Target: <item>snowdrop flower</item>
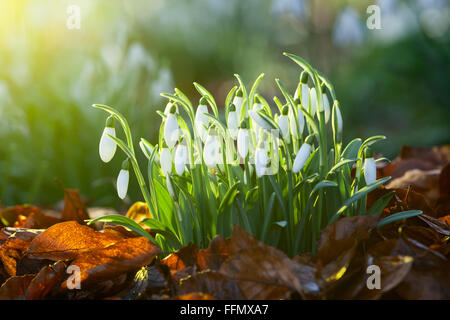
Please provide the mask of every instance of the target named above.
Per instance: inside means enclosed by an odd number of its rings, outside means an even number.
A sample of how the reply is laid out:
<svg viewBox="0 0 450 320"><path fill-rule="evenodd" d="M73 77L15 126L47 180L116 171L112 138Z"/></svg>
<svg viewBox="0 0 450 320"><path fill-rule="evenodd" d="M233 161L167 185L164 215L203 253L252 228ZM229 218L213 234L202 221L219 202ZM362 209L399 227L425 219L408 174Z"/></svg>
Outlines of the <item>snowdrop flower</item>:
<svg viewBox="0 0 450 320"><path fill-rule="evenodd" d="M220 147L220 143L219 139L217 135L211 135L209 134L206 139L206 140L203 152L203 158L205 162L206 165L210 168L214 168L221 162L220 155L221 157Z"/></svg>
<svg viewBox="0 0 450 320"><path fill-rule="evenodd" d="M337 126L337 130L338 134L342 134L343 126L343 122L342 115L340 110L338 101L336 101L336 108Z"/></svg>
<svg viewBox="0 0 450 320"><path fill-rule="evenodd" d="M208 127L209 123L209 119L207 115L204 114L208 114L208 109L207 102L206 98L202 97L200 100L198 108L197 107L194 123L196 129L199 135L203 142L205 142L208 133L206 128L204 127Z"/></svg>
<svg viewBox="0 0 450 320"><path fill-rule="evenodd" d="M164 113L165 115L169 115L170 111L173 105L176 109L175 113L179 113L178 106L174 101L170 100L167 104L165 108Z"/></svg>
<svg viewBox="0 0 450 320"><path fill-rule="evenodd" d="M113 158L116 151L117 146L115 142L107 135L109 135L113 137L116 137L114 124L114 120L113 116L109 116L106 122L106 125L100 140L99 147L99 154L102 161L106 163L109 162Z"/></svg>
<svg viewBox="0 0 450 320"><path fill-rule="evenodd" d="M312 136L308 136L308 137L305 142L300 148L295 158L293 165L293 171L294 173L298 173L303 168L311 153L312 145L311 147L312 140Z"/></svg>
<svg viewBox="0 0 450 320"><path fill-rule="evenodd" d="M330 118L330 105L328 97L326 93L326 86L324 85L322 85L322 90L323 104L325 115L324 113L325 118L325 122L328 122Z"/></svg>
<svg viewBox="0 0 450 320"><path fill-rule="evenodd" d="M313 118L317 111L317 96L315 87L314 87L310 89L310 113Z"/></svg>
<svg viewBox="0 0 450 320"><path fill-rule="evenodd" d="M290 120L288 116L289 108L288 106L284 106L282 110L282 113L278 119L278 126L280 127L281 133L282 136L284 140L289 141L289 126Z"/></svg>
<svg viewBox="0 0 450 320"><path fill-rule="evenodd" d="M243 93L241 88L239 88L234 98L232 103L235 105L238 122L240 120L242 107L243 103Z"/></svg>
<svg viewBox="0 0 450 320"><path fill-rule="evenodd" d="M303 108L307 111L309 111L310 103L310 90L308 84L308 73L305 71L303 71L301 75L300 81L301 83L301 101ZM311 114L314 115L314 113Z"/></svg>
<svg viewBox="0 0 450 320"><path fill-rule="evenodd" d="M288 113L290 128L292 136L296 139L302 134L304 129L305 123L304 115L300 107L300 99L296 99L294 102L297 107L297 118L295 118L295 115L292 109L292 107L289 108L289 113Z"/></svg>
<svg viewBox="0 0 450 320"><path fill-rule="evenodd" d="M166 145L163 145L163 147L160 152L160 157L161 169L164 175L166 176L171 173L172 169L172 157L171 153L169 149Z"/></svg>
<svg viewBox="0 0 450 320"><path fill-rule="evenodd" d="M124 199L126 196L128 188L129 182L129 161L127 158L122 164L122 168L119 173L117 180L117 192L120 199Z"/></svg>
<svg viewBox="0 0 450 320"><path fill-rule="evenodd" d="M147 159L150 159L154 149L153 146L152 146L142 138L141 137L141 142L140 140L139 145L143 153ZM155 156L155 160L158 164L160 161L160 160L158 155L156 152Z"/></svg>
<svg viewBox="0 0 450 320"><path fill-rule="evenodd" d="M165 121L164 130L164 138L169 148L173 148L178 140L180 134L179 130L180 128L177 120L176 113L176 106L172 105L169 113Z"/></svg>
<svg viewBox="0 0 450 320"><path fill-rule="evenodd" d="M245 159L247 156L249 149L249 134L245 121L242 121L240 127L239 131L238 129L237 144L238 152L241 157Z"/></svg>
<svg viewBox="0 0 450 320"><path fill-rule="evenodd" d="M265 121L263 117L257 112L260 111L264 112L262 105L258 103L254 105L252 110L249 111L249 114L253 121L254 126L254 130L255 128L257 135L259 132L259 128L262 128L268 130L274 129L269 125L269 123Z"/></svg>
<svg viewBox="0 0 450 320"><path fill-rule="evenodd" d="M238 115L236 107L234 104L231 104L228 115L227 123L228 129L233 140L236 140L237 136L238 128Z"/></svg>
<svg viewBox="0 0 450 320"><path fill-rule="evenodd" d="M176 172L178 175L182 175L184 173L188 158L186 146L180 143L177 147L176 149L175 156L175 168Z"/></svg>
<svg viewBox="0 0 450 320"><path fill-rule="evenodd" d="M256 172L258 177L265 175L267 167L269 160L267 153L267 149L264 142L260 142L255 152L255 166Z"/></svg>
<svg viewBox="0 0 450 320"><path fill-rule="evenodd" d="M369 185L375 182L376 180L376 166L372 151L370 148L367 148L365 153L364 172L364 177L367 185Z"/></svg>

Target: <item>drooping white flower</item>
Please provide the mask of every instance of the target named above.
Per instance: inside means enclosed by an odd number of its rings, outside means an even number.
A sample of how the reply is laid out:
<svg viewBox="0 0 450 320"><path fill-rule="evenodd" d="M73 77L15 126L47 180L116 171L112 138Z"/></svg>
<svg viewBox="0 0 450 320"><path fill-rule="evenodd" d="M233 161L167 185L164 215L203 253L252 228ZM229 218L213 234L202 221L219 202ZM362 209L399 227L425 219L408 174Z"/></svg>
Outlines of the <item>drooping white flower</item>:
<svg viewBox="0 0 450 320"><path fill-rule="evenodd" d="M241 88L239 88L234 98L232 103L235 105L238 122L239 123L241 115L241 113L243 102L243 93Z"/></svg>
<svg viewBox="0 0 450 320"><path fill-rule="evenodd" d="M249 132L244 121L242 121L240 128L238 131L237 142L237 146L239 155L244 159L246 158L249 150Z"/></svg>
<svg viewBox="0 0 450 320"><path fill-rule="evenodd" d="M310 90L308 84L307 85L309 76L307 72L305 71L303 72L302 72L300 80L301 84L301 102L304 109L309 112L310 102Z"/></svg>
<svg viewBox="0 0 450 320"><path fill-rule="evenodd" d="M180 129L178 121L175 112L177 111L176 110L175 106L172 106L170 111L165 121L164 128L164 138L166 143L169 148L173 148L177 142L179 138L180 134Z"/></svg>
<svg viewBox="0 0 450 320"><path fill-rule="evenodd" d="M184 173L188 158L187 152L187 148L184 144L179 144L176 149L175 156L175 168L176 172L178 175L182 175Z"/></svg>
<svg viewBox="0 0 450 320"><path fill-rule="evenodd" d="M291 106L289 109L289 113L288 113L290 128L292 136L296 139L302 134L304 129L305 123L304 115L301 109L300 104L300 99L296 99L295 102L296 107L297 105L297 118L296 118Z"/></svg>
<svg viewBox="0 0 450 320"><path fill-rule="evenodd" d="M324 111L325 122L328 122L330 118L330 105L328 97L326 93L326 88L324 84L322 87L322 96Z"/></svg>
<svg viewBox="0 0 450 320"><path fill-rule="evenodd" d="M166 105L164 110L164 114L166 115L170 115L169 114L172 108L172 106L175 106L176 110L175 108L175 113L179 113L178 106L175 101L170 100Z"/></svg>
<svg viewBox="0 0 450 320"><path fill-rule="evenodd" d="M210 168L215 168L218 164L222 162L221 160L220 143L219 137L216 135L208 135L206 139L205 145L203 151L203 158L205 162L206 165Z"/></svg>
<svg viewBox="0 0 450 320"><path fill-rule="evenodd" d="M272 128L268 122L257 112L253 110L251 110L250 109L249 114L253 121L254 129L258 135L259 131L259 128L262 128L266 130L271 130Z"/></svg>
<svg viewBox="0 0 450 320"><path fill-rule="evenodd" d="M102 161L106 163L112 160L116 151L117 145L108 135L113 137L117 137L116 136L114 125L114 119L111 115L107 120L106 125L101 137L99 145L99 154Z"/></svg>
<svg viewBox="0 0 450 320"><path fill-rule="evenodd" d="M150 159L154 149L145 139L141 138L141 140L139 143L141 150L147 159ZM160 162L159 156L156 152L155 157L155 162L158 163Z"/></svg>
<svg viewBox="0 0 450 320"><path fill-rule="evenodd" d="M163 147L160 152L160 157L161 169L164 175L167 176L172 170L172 156L170 151L169 148L165 147Z"/></svg>
<svg viewBox="0 0 450 320"><path fill-rule="evenodd" d="M262 142L261 142L256 149L255 154L255 167L257 176L260 177L266 174L267 167L269 160L267 153L266 143Z"/></svg>
<svg viewBox="0 0 450 320"><path fill-rule="evenodd" d="M305 142L300 148L295 158L293 165L293 171L294 173L298 173L303 168L309 157L311 153L312 145L311 147L312 138L308 137Z"/></svg>
<svg viewBox="0 0 450 320"><path fill-rule="evenodd" d="M339 107L339 103L336 104L336 108L337 126L337 130L339 134L342 134L343 126L343 121L341 112Z"/></svg>
<svg viewBox="0 0 450 320"><path fill-rule="evenodd" d="M317 111L317 99L316 88L314 87L310 89L310 112L313 118ZM307 110L306 108L305 110Z"/></svg>
<svg viewBox="0 0 450 320"><path fill-rule="evenodd" d="M289 135L290 131L289 128L290 120L288 116L289 108L288 106L284 106L282 112L282 113L278 119L278 125L281 131L281 134L284 140L289 141Z"/></svg>
<svg viewBox="0 0 450 320"><path fill-rule="evenodd" d="M195 127L199 135L203 142L205 143L208 132L206 128L208 127L209 123L209 119L207 115L204 114L208 114L208 108L206 98L202 97L199 104L198 109L197 107L194 123Z"/></svg>
<svg viewBox="0 0 450 320"><path fill-rule="evenodd" d="M238 116L236 107L233 103L230 107L228 115L227 124L228 129L231 136L234 141L237 137L238 127Z"/></svg>
<svg viewBox="0 0 450 320"><path fill-rule="evenodd" d="M367 185L369 185L375 182L376 180L376 165L375 161L373 157L373 154L370 148L367 148L365 153L364 172L364 177Z"/></svg>
<svg viewBox="0 0 450 320"><path fill-rule="evenodd" d="M119 173L117 180L116 187L117 185L117 192L120 199L124 199L126 197L128 189L129 181L129 162L127 158L122 164L122 168Z"/></svg>

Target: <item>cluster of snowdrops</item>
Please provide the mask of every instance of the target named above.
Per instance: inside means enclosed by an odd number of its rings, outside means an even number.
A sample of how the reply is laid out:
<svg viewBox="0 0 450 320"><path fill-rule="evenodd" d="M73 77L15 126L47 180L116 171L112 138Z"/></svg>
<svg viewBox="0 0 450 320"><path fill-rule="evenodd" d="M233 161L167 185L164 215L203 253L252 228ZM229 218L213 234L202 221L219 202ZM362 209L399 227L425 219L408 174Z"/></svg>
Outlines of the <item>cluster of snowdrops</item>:
<svg viewBox="0 0 450 320"><path fill-rule="evenodd" d="M138 144L148 160L146 170L142 171L137 161L130 127L119 111L104 105L93 105L110 113L99 146L100 158L107 163L115 156L117 145L126 155L117 179L117 191L120 198L126 197L130 176L130 168L134 171L145 201L153 215L139 223L120 215L109 215L91 221L103 221L123 225L147 237L167 252L191 243L204 247L218 234L229 236L236 223L259 239L292 255L305 251L315 252L317 238L321 229L343 215L359 215L380 213L390 198L381 198L370 208L366 208L366 195L390 178L376 179L376 161L369 146L385 136L374 136L363 141L358 138L351 141L343 148L342 141L343 122L340 107L332 85L325 77L297 55L285 54L303 69L299 74L299 82L292 95L280 80L275 79L283 98L273 97L274 107L256 91L263 75L257 78L249 91L240 76L236 74L237 84L230 91L223 105L223 112L219 114L219 106L210 92L198 83L193 84L201 96L197 107L177 88L173 94L160 94L169 100L163 113L158 111L162 119L158 143L154 145L142 138ZM122 127L125 139L120 139L116 133L116 121ZM407 212L397 216L400 218L417 213ZM156 236L152 236L144 227L150 228ZM352 178L352 167L356 172Z"/></svg>

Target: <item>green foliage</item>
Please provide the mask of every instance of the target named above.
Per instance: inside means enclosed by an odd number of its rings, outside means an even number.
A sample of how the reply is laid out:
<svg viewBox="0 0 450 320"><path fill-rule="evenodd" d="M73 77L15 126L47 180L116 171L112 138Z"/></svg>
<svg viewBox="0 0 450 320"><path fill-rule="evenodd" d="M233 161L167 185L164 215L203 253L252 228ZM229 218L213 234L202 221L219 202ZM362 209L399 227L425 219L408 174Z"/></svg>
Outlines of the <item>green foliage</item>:
<svg viewBox="0 0 450 320"><path fill-rule="evenodd" d="M207 89L195 82L194 86L209 105L214 114L203 113L204 118L200 122L199 111L195 112L189 99L177 88L174 94L161 94L170 101L166 110L173 109L172 102L186 112L190 120L189 127L180 115L162 114L163 121L160 132L159 145L146 144L152 151L148 155L148 187L136 159L129 123L115 108L103 105L93 105L106 111L117 119L123 129L126 139L110 136L130 159L144 198L155 218L143 222L159 234L156 240L164 250L173 250L192 242L204 248L216 234L230 236L235 223L260 239L279 248L292 255L299 252L316 250L316 240L321 229L339 217L366 214L366 198L368 193L387 181L389 177L383 178L368 185L363 178L364 170L376 170L363 162L366 148L385 137L375 136L363 141L356 138L343 149L340 132L331 123L333 117L326 119L325 112L329 112L328 93L334 100L336 96L330 83L304 60L294 55L285 54L308 72L317 94L303 83L309 94L301 96L302 100L298 110L293 97L280 80L276 81L285 99L285 106L297 111L290 114L295 123L306 116L306 130L301 130L296 138L292 134L280 135L286 125L280 121L281 115L273 115L268 104L261 99L252 99L263 76L258 77L251 90L247 90L240 77L236 75L243 96L241 118L247 129L239 129L236 146L228 120L223 123L219 118L217 102ZM249 153L241 157L237 151L242 146L240 135L249 132ZM169 149L170 158L166 158L162 151L167 148L165 139L169 133L176 134L176 145ZM207 138L201 137L199 124L209 131ZM227 95L225 110L229 110L233 93ZM114 218L108 216L94 220L113 222ZM321 94L319 89L324 82L329 92ZM369 210L377 211L385 205L384 201ZM356 165L356 176L352 180L351 171L352 165ZM395 215L400 218L411 216L411 212ZM189 153L182 157L180 152L185 146ZM180 127L180 131L166 132L170 128ZM166 169L162 166L167 161L173 163ZM383 220L382 224L395 221L395 217L388 220ZM118 223L126 225L123 216ZM332 113L341 112L335 107ZM136 230L136 225L131 223L131 228ZM228 117L233 115L226 111Z"/></svg>

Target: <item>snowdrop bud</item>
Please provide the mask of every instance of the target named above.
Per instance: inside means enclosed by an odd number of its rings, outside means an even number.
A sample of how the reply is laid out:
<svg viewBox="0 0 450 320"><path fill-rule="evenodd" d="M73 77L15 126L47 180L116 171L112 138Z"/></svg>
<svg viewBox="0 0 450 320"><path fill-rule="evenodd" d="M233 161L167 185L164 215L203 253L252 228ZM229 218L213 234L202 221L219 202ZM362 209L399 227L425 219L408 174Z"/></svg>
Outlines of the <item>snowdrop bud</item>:
<svg viewBox="0 0 450 320"><path fill-rule="evenodd" d="M167 176L172 170L172 158L170 150L165 146L164 145L160 152L160 155L161 169L164 175Z"/></svg>
<svg viewBox="0 0 450 320"><path fill-rule="evenodd" d="M375 182L376 180L376 166L372 151L370 148L367 148L365 153L364 172L364 177L367 185L369 185Z"/></svg>
<svg viewBox="0 0 450 320"><path fill-rule="evenodd" d="M164 138L169 148L173 148L178 140L180 134L179 129L180 129L176 116L176 107L172 106L168 115L165 121L164 130Z"/></svg>
<svg viewBox="0 0 450 320"><path fill-rule="evenodd" d="M294 102L297 107L297 118L296 120L295 116L291 106L291 108L289 108L289 118L290 128L292 136L296 139L302 134L304 129L305 123L304 115L301 109L300 104L300 99L296 99Z"/></svg>
<svg viewBox="0 0 450 320"><path fill-rule="evenodd" d="M313 116L316 114L317 108L317 96L315 87L312 87L310 91L310 108L311 116Z"/></svg>
<svg viewBox="0 0 450 320"><path fill-rule="evenodd" d="M185 145L181 144L180 143L177 147L175 154L175 168L176 172L178 175L182 175L184 173L187 162L188 157L187 153L187 149Z"/></svg>
<svg viewBox="0 0 450 320"><path fill-rule="evenodd" d="M339 134L342 134L343 126L343 121L341 112L339 107L339 103L336 103L336 108L337 126L337 130Z"/></svg>
<svg viewBox="0 0 450 320"><path fill-rule="evenodd" d="M278 120L278 125L280 128L282 137L287 141L289 140L289 119L288 114L289 108L288 106L284 106L282 110L282 114L280 116Z"/></svg>
<svg viewBox="0 0 450 320"><path fill-rule="evenodd" d="M119 173L117 180L117 189L118 195L120 199L124 199L126 196L128 188L129 182L129 162L127 158L122 164L122 168L120 172Z"/></svg>
<svg viewBox="0 0 450 320"><path fill-rule="evenodd" d="M139 145L143 153L147 159L151 159L150 158L153 152L153 147L143 139L141 137L141 142L140 140ZM155 160L158 164L160 162L159 157L157 153L155 155Z"/></svg>
<svg viewBox="0 0 450 320"><path fill-rule="evenodd" d="M294 173L298 173L303 168L309 157L311 153L311 150L312 136L309 136L306 140L305 142L300 148L295 158L293 165L293 171Z"/></svg>
<svg viewBox="0 0 450 320"><path fill-rule="evenodd" d="M220 161L220 155L221 157L220 148L220 142L218 136L214 135L208 135L206 139L205 145L203 151L203 158L205 162L206 165L210 168L215 168Z"/></svg>
<svg viewBox="0 0 450 320"><path fill-rule="evenodd" d="M265 143L261 142L258 146L255 152L255 166L256 172L258 177L265 175L267 167L268 161L267 148L266 150Z"/></svg>
<svg viewBox="0 0 450 320"><path fill-rule="evenodd" d="M330 105L328 97L326 93L326 86L324 85L322 85L322 90L323 104L325 115L324 113L325 118L325 122L328 122L330 118Z"/></svg>
<svg viewBox="0 0 450 320"><path fill-rule="evenodd" d="M112 160L116 151L117 146L115 142L107 135L109 135L116 138L114 124L114 120L113 116L109 116L106 122L106 125L100 140L99 147L99 154L102 161L106 163Z"/></svg>
<svg viewBox="0 0 450 320"><path fill-rule="evenodd" d="M248 153L249 149L249 134L245 121L242 121L240 127L239 131L238 129L237 144L238 152L241 157L245 159Z"/></svg>
<svg viewBox="0 0 450 320"><path fill-rule="evenodd" d="M259 128L262 128L267 130L271 130L272 128L268 122L257 112L253 110L250 110L249 113L250 117L252 118L255 130L257 130L257 135L259 132Z"/></svg>
<svg viewBox="0 0 450 320"><path fill-rule="evenodd" d="M308 79L308 73L305 71L304 71L301 76L301 100L303 108L307 111L309 111L310 103L310 92L308 84L307 85Z"/></svg>
<svg viewBox="0 0 450 320"><path fill-rule="evenodd" d="M227 123L228 129L233 140L235 140L237 137L238 125L238 116L236 107L233 103L230 107L228 115Z"/></svg>
<svg viewBox="0 0 450 320"><path fill-rule="evenodd" d="M203 142L205 142L208 133L206 128L204 127L208 127L209 123L209 119L207 115L204 114L208 114L208 109L207 102L206 98L202 97L200 100L198 108L197 107L194 123L196 129L199 135Z"/></svg>
<svg viewBox="0 0 450 320"><path fill-rule="evenodd" d="M243 93L241 88L239 88L234 98L232 103L234 104L236 108L236 112L238 120L240 120L241 113L243 102Z"/></svg>

